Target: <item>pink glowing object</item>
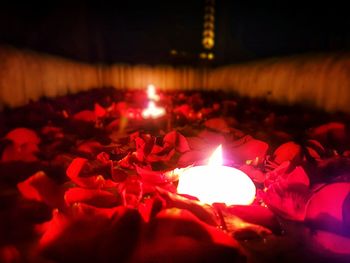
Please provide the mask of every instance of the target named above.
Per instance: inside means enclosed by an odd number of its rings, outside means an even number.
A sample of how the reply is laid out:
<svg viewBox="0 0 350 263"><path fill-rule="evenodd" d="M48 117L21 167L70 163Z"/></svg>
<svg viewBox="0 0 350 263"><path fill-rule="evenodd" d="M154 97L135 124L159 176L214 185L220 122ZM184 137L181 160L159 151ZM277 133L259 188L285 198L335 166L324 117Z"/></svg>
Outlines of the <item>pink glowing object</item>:
<svg viewBox="0 0 350 263"><path fill-rule="evenodd" d="M222 148L221 144L214 152L209 161L208 165L192 167L186 170L180 175L177 189L177 193L190 195L198 198L202 202L209 204L218 203L224 203L227 205L249 205L254 201L256 193L256 187L250 178L243 172L234 168L222 165Z"/></svg>

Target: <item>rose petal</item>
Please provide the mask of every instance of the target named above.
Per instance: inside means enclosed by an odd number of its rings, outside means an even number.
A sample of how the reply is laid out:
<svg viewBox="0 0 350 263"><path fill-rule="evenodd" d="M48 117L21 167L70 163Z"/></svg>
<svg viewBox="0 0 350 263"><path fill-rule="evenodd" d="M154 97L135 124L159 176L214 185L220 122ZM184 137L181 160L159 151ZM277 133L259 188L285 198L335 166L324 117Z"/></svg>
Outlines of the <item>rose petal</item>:
<svg viewBox="0 0 350 263"><path fill-rule="evenodd" d="M157 191L160 195L166 202L167 208L177 208L184 209L189 211L199 219L204 222L210 225L217 225L217 218L215 212L211 206L207 205L204 204L197 201L186 198L157 187Z"/></svg>
<svg viewBox="0 0 350 263"><path fill-rule="evenodd" d="M257 159L261 163L264 159L269 146L268 144L262 141L258 140L252 138L244 143L236 147L229 145L226 149L226 158L227 158L234 161L235 162L239 162L244 163L248 160L253 160Z"/></svg>
<svg viewBox="0 0 350 263"><path fill-rule="evenodd" d="M237 205L233 206L227 207L227 212L239 217L243 220L250 223L263 226L271 230L275 233L280 235L281 229L280 225L275 215L271 210L266 207L265 207L258 205L252 205L246 206L240 205Z"/></svg>
<svg viewBox="0 0 350 263"><path fill-rule="evenodd" d="M214 118L207 120L204 124L205 127L219 132L228 133L230 132L230 128L227 123L223 118Z"/></svg>
<svg viewBox="0 0 350 263"><path fill-rule="evenodd" d="M73 119L86 122L94 122L96 121L96 117L94 112L89 110L83 110L73 115Z"/></svg>
<svg viewBox="0 0 350 263"><path fill-rule="evenodd" d="M313 195L310 200L307 207L307 211L305 220L315 227L334 232L339 234L346 235L350 236L349 208L350 206L350 182L344 182L342 183L335 183L327 185L322 188Z"/></svg>
<svg viewBox="0 0 350 263"><path fill-rule="evenodd" d="M19 145L27 144L28 143L38 145L40 142L41 141L39 137L35 131L30 129L21 127L22 128L16 128L7 133L4 138L5 138L12 141L14 144Z"/></svg>
<svg viewBox="0 0 350 263"><path fill-rule="evenodd" d="M330 252L340 255L345 255L350 256L350 238L335 234L331 232L324 231L318 230L312 235L312 239L313 241L324 249ZM344 261L342 262L346 262L348 261Z"/></svg>
<svg viewBox="0 0 350 263"><path fill-rule="evenodd" d="M164 172L158 171L151 171L153 170L143 168L139 166L135 166L136 168L136 172L141 176L142 180L148 183L159 185L160 184L164 184L169 183L169 181L167 177L165 176Z"/></svg>
<svg viewBox="0 0 350 263"><path fill-rule="evenodd" d="M303 185L289 185L273 184L268 187L264 193L261 193L263 199L266 205L275 213L281 216L286 219L291 220L302 221L305 219L307 203L310 197L309 189Z"/></svg>
<svg viewBox="0 0 350 263"><path fill-rule="evenodd" d="M170 132L164 136L163 141L165 147L169 147L170 146L174 148L175 148L175 150L181 153L183 153L190 150L190 148L186 138L181 134L178 132L174 130L175 131Z"/></svg>
<svg viewBox="0 0 350 263"><path fill-rule="evenodd" d="M1 157L1 161L7 162L10 161L14 161L33 162L38 161L38 157L36 155L39 151L37 144L31 143L27 143L19 146L20 145L13 144L7 145L3 152Z"/></svg>
<svg viewBox="0 0 350 263"><path fill-rule="evenodd" d="M102 147L101 143L100 143L97 141L92 140L88 141L84 141L77 146L76 150L79 152L85 153L88 154L93 155L100 151L100 150Z"/></svg>
<svg viewBox="0 0 350 263"><path fill-rule="evenodd" d="M278 164L280 164L286 161L296 162L301 160L302 150L301 146L292 141L283 144L278 147L275 151L273 155L273 160Z"/></svg>
<svg viewBox="0 0 350 263"><path fill-rule="evenodd" d="M62 207L63 201L63 190L51 179L43 172L39 171L24 181L17 184L17 188L24 198L41 202L43 202L52 207Z"/></svg>
<svg viewBox="0 0 350 263"><path fill-rule="evenodd" d="M205 152L201 151L189 151L183 154L182 154L178 160L178 167L186 167L193 164L198 164L202 162L206 159L207 159L209 155Z"/></svg>
<svg viewBox="0 0 350 263"><path fill-rule="evenodd" d="M96 103L94 105L94 112L96 117L98 118L102 118L102 117L106 116L106 109L103 108L100 104Z"/></svg>
<svg viewBox="0 0 350 263"><path fill-rule="evenodd" d="M159 229L153 233L154 235L163 236L163 238L166 236L174 237L179 235L191 237L202 242L207 242L211 240L216 244L220 244L225 245L231 247L238 247L238 243L228 235L214 226L209 225L205 223L198 219L192 212L185 209L173 208L169 209L163 209L161 212L157 214L156 219L152 223L159 223L164 222L164 226L167 227L163 229ZM160 232L159 230L164 230Z"/></svg>
<svg viewBox="0 0 350 263"><path fill-rule="evenodd" d="M346 140L347 135L346 134L345 124L340 122L330 122L328 123L327 123L311 129L309 133L310 137L319 141L327 144L336 142L337 143L344 143Z"/></svg>
<svg viewBox="0 0 350 263"><path fill-rule="evenodd" d="M121 199L114 194L110 192L102 190L89 189L79 188L70 188L65 192L64 199L67 205L71 205L75 203L81 203L79 202L85 203L89 205L106 208L116 206L121 204Z"/></svg>

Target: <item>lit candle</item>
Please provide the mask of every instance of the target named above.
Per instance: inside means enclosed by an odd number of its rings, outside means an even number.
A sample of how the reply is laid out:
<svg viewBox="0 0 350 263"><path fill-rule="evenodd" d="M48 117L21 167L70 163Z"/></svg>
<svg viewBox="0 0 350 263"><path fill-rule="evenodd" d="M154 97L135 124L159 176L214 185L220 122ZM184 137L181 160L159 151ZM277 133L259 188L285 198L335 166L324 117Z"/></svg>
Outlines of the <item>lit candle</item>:
<svg viewBox="0 0 350 263"><path fill-rule="evenodd" d="M155 101L149 101L148 106L147 108L142 111L142 117L146 119L151 118L155 119L164 116L165 114L166 113L164 108L156 106L154 102Z"/></svg>
<svg viewBox="0 0 350 263"><path fill-rule="evenodd" d="M223 203L227 205L249 205L254 201L256 193L256 187L248 175L241 171L232 167L224 166L222 163L222 148L221 144L214 152L209 161L208 165L196 166L186 169L179 177L179 181L177 189L177 193L190 195L198 198L202 202L209 204L218 203Z"/></svg>
<svg viewBox="0 0 350 263"><path fill-rule="evenodd" d="M162 107L158 107L154 102L159 100L159 95L156 94L155 86L153 84L149 84L147 90L147 96L149 100L148 105L148 107L142 111L142 117L146 119L153 118L151 119L155 119L164 116L166 112L164 108Z"/></svg>

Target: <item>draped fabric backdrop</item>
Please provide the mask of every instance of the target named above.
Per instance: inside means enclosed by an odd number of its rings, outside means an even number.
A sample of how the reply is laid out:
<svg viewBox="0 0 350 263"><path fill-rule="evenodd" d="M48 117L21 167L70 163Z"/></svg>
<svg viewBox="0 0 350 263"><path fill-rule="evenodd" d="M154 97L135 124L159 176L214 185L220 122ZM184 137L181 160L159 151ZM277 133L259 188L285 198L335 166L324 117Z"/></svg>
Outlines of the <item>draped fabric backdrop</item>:
<svg viewBox="0 0 350 263"><path fill-rule="evenodd" d="M160 90L223 90L237 93L243 96L265 98L272 101L287 104L304 104L329 111L337 111L350 112L350 54L309 55L271 59L254 62L210 68L175 67L168 65L160 65L156 66L119 64L109 65L96 65L81 63L57 57L9 47L0 47L0 109L5 106L16 107L38 99L44 96L53 97L100 87L113 87L117 89L143 89L150 83L154 83Z"/></svg>

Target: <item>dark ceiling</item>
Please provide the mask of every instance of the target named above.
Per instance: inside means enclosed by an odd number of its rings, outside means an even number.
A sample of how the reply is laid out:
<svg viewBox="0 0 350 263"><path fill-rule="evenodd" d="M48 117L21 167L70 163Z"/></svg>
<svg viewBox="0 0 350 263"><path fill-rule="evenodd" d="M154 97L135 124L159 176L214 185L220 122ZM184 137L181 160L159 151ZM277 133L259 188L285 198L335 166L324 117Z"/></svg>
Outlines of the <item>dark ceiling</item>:
<svg viewBox="0 0 350 263"><path fill-rule="evenodd" d="M110 63L118 62L139 63L197 63L199 53L202 51L201 40L205 0L167 1L62 1L53 0L45 2L31 1L24 3L14 1L2 1L0 5L0 43L22 47L84 61ZM232 63L267 57L280 56L310 52L328 52L349 50L350 46L350 17L344 3L333 1L323 4L319 2L305 4L301 1L278 1L272 2L228 0L216 0L216 44L214 50L217 64ZM177 50L177 56L171 55L171 50Z"/></svg>

